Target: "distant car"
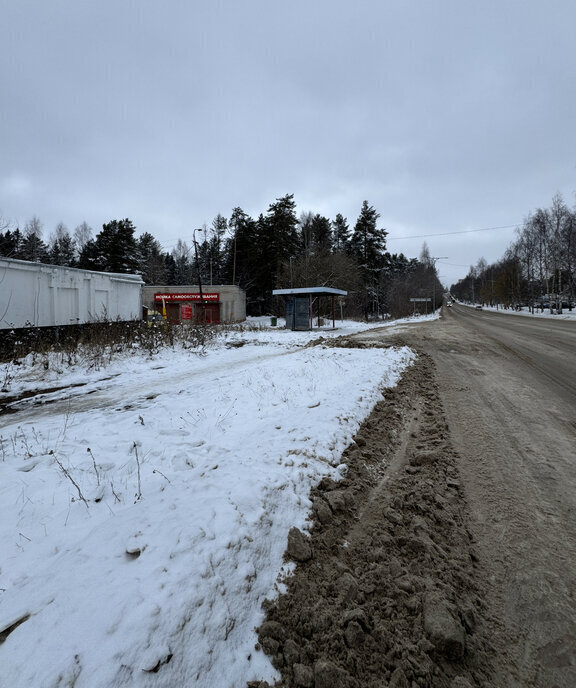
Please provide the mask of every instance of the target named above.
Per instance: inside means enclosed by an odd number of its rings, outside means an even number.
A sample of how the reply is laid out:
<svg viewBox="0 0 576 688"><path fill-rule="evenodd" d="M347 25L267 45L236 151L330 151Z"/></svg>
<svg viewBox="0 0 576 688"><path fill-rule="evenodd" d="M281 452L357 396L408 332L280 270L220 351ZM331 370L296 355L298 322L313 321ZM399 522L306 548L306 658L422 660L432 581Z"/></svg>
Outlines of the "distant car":
<svg viewBox="0 0 576 688"><path fill-rule="evenodd" d="M451 303L450 301L446 303L447 307L452 307L452 301Z"/></svg>
<svg viewBox="0 0 576 688"><path fill-rule="evenodd" d="M476 305L475 308L477 310L482 310L483 306L482 308L482 305Z"/></svg>

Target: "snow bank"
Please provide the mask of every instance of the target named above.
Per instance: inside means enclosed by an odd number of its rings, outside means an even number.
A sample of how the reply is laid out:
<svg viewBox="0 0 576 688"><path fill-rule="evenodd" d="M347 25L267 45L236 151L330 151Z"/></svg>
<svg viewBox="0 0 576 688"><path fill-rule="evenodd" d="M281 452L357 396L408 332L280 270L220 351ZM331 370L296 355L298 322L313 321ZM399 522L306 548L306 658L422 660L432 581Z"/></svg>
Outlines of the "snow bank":
<svg viewBox="0 0 576 688"><path fill-rule="evenodd" d="M1 686L83 687L240 686L255 678L273 680L276 673L265 656L254 649L263 600L276 594L279 576L289 570L282 562L289 527L307 528L310 489L323 475L339 476L345 468L339 464L341 454L381 394L382 387L393 386L414 355L409 349L293 348L319 334L263 331L231 333L203 356L170 350L150 361L137 357L117 362L103 371L43 371L12 371L14 388L38 387L58 379L58 387L82 380L83 386L54 391L44 406L25 401L19 414L2 416L0 464L0 534L3 542L0 576L0 631L7 628L0 648Z"/></svg>

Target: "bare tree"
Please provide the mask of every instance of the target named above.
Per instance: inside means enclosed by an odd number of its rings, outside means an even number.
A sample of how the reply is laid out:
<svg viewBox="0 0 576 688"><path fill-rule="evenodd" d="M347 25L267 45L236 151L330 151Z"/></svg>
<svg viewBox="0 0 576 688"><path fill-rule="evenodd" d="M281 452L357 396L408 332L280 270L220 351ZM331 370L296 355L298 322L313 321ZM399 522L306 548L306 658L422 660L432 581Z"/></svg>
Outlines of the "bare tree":
<svg viewBox="0 0 576 688"><path fill-rule="evenodd" d="M2 233L6 231L11 229L12 225L12 222L0 215L0 233Z"/></svg>
<svg viewBox="0 0 576 688"><path fill-rule="evenodd" d="M307 211L303 211L300 215L298 222L298 229L300 236L301 249L305 255L310 255L312 249L313 237L312 229L313 227L314 213Z"/></svg>
<svg viewBox="0 0 576 688"><path fill-rule="evenodd" d="M468 276L452 287L460 298L469 298L470 291L478 293L485 286L481 293L493 293L504 304L528 303L532 310L538 304L542 309L549 307L552 313L555 307L560 313L566 301L571 308L576 296L576 209L572 210L567 206L560 194L555 194L549 208L538 208L525 219L523 225L517 229L517 238L507 249L502 260L489 267L480 261L472 267ZM486 289L486 282L490 283L490 289Z"/></svg>
<svg viewBox="0 0 576 688"><path fill-rule="evenodd" d="M86 245L92 238L92 228L84 221L79 225L75 228L73 237L74 241L78 254L80 254Z"/></svg>
<svg viewBox="0 0 576 688"><path fill-rule="evenodd" d="M419 262L426 267L433 267L433 261L427 243L428 242L424 242L422 246L419 258Z"/></svg>
<svg viewBox="0 0 576 688"><path fill-rule="evenodd" d="M193 278L193 268L190 259L190 253L191 249L185 242L180 239L178 239L176 247L172 250L171 255L174 261L174 282L178 285L191 284L196 282L198 280Z"/></svg>
<svg viewBox="0 0 576 688"><path fill-rule="evenodd" d="M28 238L34 235L39 239L41 239L43 230L42 224L40 220L37 216L33 216L26 224L23 231L24 238Z"/></svg>
<svg viewBox="0 0 576 688"><path fill-rule="evenodd" d="M22 246L21 251L22 259L35 262L42 262L48 260L48 250L46 245L42 240L42 224L37 216L33 216L26 224L24 228Z"/></svg>

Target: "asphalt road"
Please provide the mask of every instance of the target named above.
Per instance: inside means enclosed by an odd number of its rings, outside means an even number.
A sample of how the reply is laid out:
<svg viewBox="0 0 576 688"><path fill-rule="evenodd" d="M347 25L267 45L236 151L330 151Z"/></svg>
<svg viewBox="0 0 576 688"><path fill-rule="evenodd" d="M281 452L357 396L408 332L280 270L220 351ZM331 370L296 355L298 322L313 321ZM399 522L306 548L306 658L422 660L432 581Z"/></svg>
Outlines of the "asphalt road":
<svg viewBox="0 0 576 688"><path fill-rule="evenodd" d="M576 320L565 320L550 318L537 318L484 310L480 311L466 306L456 304L450 308L443 308L443 314L446 319L455 318L459 324L471 332L478 331L521 359L530 367L532 376L537 373L551 386L556 388L556 393L561 396L566 395L566 403L576 403Z"/></svg>
<svg viewBox="0 0 576 688"><path fill-rule="evenodd" d="M443 309L440 320L404 328L391 335L382 330L369 336L405 343L432 356L441 399L446 414L452 444L459 456L459 470L470 515L471 530L480 553L479 574L486 584L487 618L492 619L489 631L496 649L494 669L498 688L573 688L576 684L576 322L508 315L456 305Z"/></svg>

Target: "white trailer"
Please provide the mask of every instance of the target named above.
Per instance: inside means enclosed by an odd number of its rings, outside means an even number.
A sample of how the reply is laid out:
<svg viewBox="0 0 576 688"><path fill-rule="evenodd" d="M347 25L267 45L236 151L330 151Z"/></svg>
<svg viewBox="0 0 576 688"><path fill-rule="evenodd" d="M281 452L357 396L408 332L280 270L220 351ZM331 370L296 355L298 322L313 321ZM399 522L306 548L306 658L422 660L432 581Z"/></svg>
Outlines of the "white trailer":
<svg viewBox="0 0 576 688"><path fill-rule="evenodd" d="M84 324L102 320L125 321L140 319L142 315L142 279L139 275L110 273L43 264L7 258L0 258L0 329L36 327L48 327Z"/></svg>

